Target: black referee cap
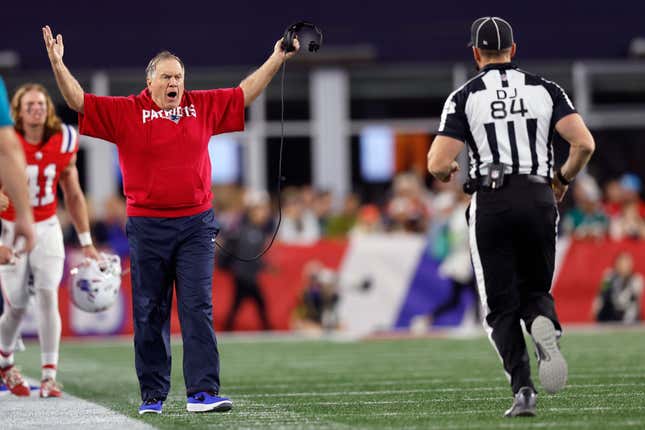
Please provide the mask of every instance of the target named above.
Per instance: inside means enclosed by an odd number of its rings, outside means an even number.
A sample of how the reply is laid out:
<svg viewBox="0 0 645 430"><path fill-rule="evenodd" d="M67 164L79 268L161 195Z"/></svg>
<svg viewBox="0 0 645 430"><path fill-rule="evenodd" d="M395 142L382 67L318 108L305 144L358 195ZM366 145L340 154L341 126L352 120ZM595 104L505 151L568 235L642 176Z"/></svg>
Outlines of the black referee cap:
<svg viewBox="0 0 645 430"><path fill-rule="evenodd" d="M469 45L482 49L500 51L506 49L511 48L514 42L513 35L513 31L511 25L504 19L497 17L481 17L474 21L471 27L471 41Z"/></svg>

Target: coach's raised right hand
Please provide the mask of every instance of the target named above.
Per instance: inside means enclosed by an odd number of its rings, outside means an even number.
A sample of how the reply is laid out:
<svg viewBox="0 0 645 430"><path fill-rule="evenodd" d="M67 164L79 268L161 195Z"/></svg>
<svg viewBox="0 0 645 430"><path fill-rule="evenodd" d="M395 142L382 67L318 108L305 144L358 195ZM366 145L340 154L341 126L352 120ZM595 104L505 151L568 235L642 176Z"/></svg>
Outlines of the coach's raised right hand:
<svg viewBox="0 0 645 430"><path fill-rule="evenodd" d="M63 39L61 34L59 34L54 38L50 27L47 25L42 28L43 36L49 59L52 64L59 62L61 62L64 54L64 48Z"/></svg>
<svg viewBox="0 0 645 430"><path fill-rule="evenodd" d="M73 110L80 113L84 113L84 91L76 79L72 75L63 62L64 47L62 35L59 34L54 38L50 27L47 25L42 28L43 37L47 51L58 86L68 106Z"/></svg>

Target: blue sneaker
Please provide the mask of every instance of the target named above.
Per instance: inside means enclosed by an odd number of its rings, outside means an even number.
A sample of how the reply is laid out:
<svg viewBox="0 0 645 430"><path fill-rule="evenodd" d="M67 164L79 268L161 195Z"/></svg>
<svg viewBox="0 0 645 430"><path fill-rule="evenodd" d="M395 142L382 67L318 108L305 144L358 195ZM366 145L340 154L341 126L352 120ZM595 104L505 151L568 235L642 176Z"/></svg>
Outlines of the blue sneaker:
<svg viewBox="0 0 645 430"><path fill-rule="evenodd" d="M9 389L8 388L4 383L0 382L0 396L6 395L10 393Z"/></svg>
<svg viewBox="0 0 645 430"><path fill-rule="evenodd" d="M231 410L233 406L232 402L229 398L216 396L214 393L204 392L199 392L189 396L187 402L187 411L192 412L207 412L211 411L216 412L225 412Z"/></svg>
<svg viewBox="0 0 645 430"><path fill-rule="evenodd" d="M141 415L148 413L162 414L163 401L155 398L144 401L141 405L138 412Z"/></svg>

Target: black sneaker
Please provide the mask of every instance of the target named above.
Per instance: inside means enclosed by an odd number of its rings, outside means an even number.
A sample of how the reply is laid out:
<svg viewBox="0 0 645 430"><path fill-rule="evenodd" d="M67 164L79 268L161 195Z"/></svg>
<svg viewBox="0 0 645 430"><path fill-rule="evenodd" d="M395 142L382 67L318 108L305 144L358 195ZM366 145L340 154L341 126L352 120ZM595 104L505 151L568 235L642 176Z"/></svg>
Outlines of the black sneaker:
<svg viewBox="0 0 645 430"><path fill-rule="evenodd" d="M567 364L560 350L557 339L556 331L553 322L549 319L543 316L537 316L533 322L531 328L531 334L537 350L539 379L546 392L553 394L563 389L567 382L568 370Z"/></svg>
<svg viewBox="0 0 645 430"><path fill-rule="evenodd" d="M510 409L507 410L504 415L506 417L516 417L520 416L525 417L531 417L536 415L536 405L537 393L530 387L522 387L514 397L513 403Z"/></svg>

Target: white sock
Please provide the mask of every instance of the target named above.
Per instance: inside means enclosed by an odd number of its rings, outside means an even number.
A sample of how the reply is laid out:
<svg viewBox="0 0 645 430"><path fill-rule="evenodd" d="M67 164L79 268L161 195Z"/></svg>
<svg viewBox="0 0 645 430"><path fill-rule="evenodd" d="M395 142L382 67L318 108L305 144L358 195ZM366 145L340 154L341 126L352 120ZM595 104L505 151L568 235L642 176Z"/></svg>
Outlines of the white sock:
<svg viewBox="0 0 645 430"><path fill-rule="evenodd" d="M0 351L2 352L0 355L0 367L6 367L13 364L13 354L16 341L19 336L19 332L20 324L25 313L25 309L17 309L10 306L5 302L4 311L0 319Z"/></svg>
<svg viewBox="0 0 645 430"><path fill-rule="evenodd" d="M0 369L3 369L14 365L14 356L13 352L5 352L4 350L0 350Z"/></svg>
<svg viewBox="0 0 645 430"><path fill-rule="evenodd" d="M38 323L38 331L41 350L41 363L43 367L43 379L47 377L45 374L50 375L55 378L57 364L58 366L59 347L61 332L61 320L58 308L58 291L53 289L36 289L36 300L39 318Z"/></svg>
<svg viewBox="0 0 645 430"><path fill-rule="evenodd" d="M42 365L42 380L48 379L50 378L55 380L56 379L57 371L57 365L50 362L50 363ZM45 362L45 357L43 357L47 354L42 354L43 358L42 360L44 364ZM56 357L56 362L58 359L58 357Z"/></svg>

